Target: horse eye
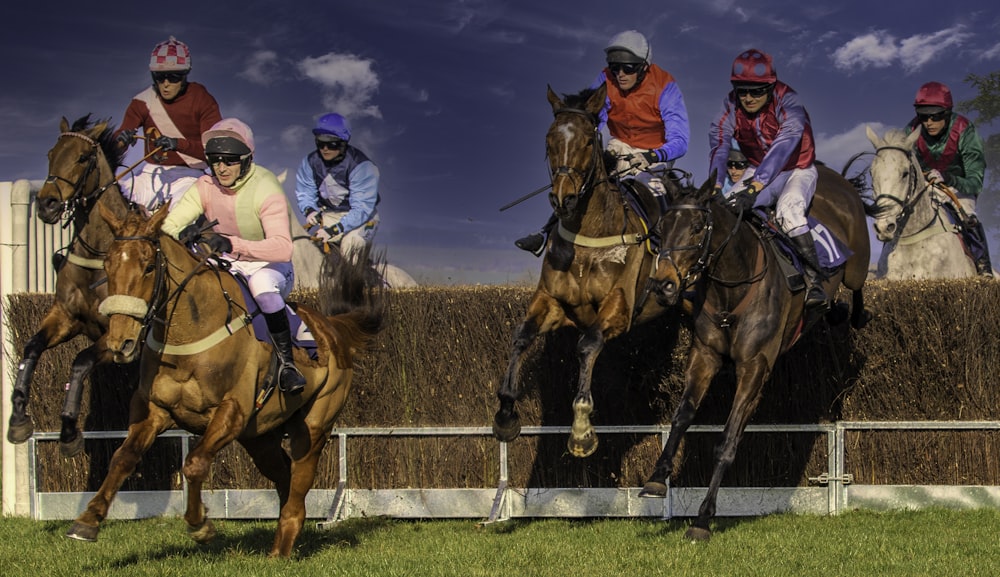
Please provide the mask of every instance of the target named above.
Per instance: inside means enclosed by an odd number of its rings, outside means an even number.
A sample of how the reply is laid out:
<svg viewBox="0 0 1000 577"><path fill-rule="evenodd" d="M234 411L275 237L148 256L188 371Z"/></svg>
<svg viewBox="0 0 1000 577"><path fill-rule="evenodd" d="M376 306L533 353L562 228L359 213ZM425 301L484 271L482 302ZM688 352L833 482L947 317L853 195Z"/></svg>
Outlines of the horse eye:
<svg viewBox="0 0 1000 577"><path fill-rule="evenodd" d="M147 275L153 273L155 270L155 265L154 263L150 263L146 265L144 272Z"/></svg>

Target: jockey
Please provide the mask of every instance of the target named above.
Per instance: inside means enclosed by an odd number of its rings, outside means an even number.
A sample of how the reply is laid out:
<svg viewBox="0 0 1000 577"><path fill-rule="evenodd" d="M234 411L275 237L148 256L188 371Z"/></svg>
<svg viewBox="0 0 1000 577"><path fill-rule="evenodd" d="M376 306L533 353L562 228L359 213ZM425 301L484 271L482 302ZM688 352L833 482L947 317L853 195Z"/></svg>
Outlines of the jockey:
<svg viewBox="0 0 1000 577"><path fill-rule="evenodd" d="M337 113L328 113L319 118L313 131L316 148L304 158L297 172L295 193L299 209L306 218L305 227L309 229L319 227L314 234L321 242L339 247L343 255L359 251L372 242L380 221L377 209L380 199L378 192L379 169L361 150L349 144L351 132L347 119Z"/></svg>
<svg viewBox="0 0 1000 577"><path fill-rule="evenodd" d="M213 230L218 235L206 237L205 241L213 250L231 263L231 270L245 275L250 291L263 313L274 344L282 361L279 382L281 390L288 394L301 393L306 381L294 364L289 322L285 310L285 301L294 284L294 274L291 260L293 247L284 192L275 175L266 168L253 164L254 138L251 129L239 119L227 118L215 124L201 137L212 175L203 175L172 206L161 227L164 232L189 245L199 239L203 227L197 222L203 215L207 221L218 221Z"/></svg>
<svg viewBox="0 0 1000 577"><path fill-rule="evenodd" d="M622 178L634 178L646 184L655 195L662 195L666 191L661 179L665 172L672 168L675 161L686 154L690 135L688 116L683 96L673 76L669 73L651 62L651 49L644 35L634 30L627 30L614 36L605 48L607 66L600 73L591 88L598 88L603 84L607 86L607 100L599 115L599 129L606 127L611 137L606 148L618 158L617 177ZM545 237L557 220L553 216L541 231L515 241L515 246L539 255L544 247Z"/></svg>
<svg viewBox="0 0 1000 577"><path fill-rule="evenodd" d="M749 185L731 195L729 201L733 207L745 212L754 207L774 207L776 223L790 239L807 264L803 269L807 287L805 303L807 308L830 306L822 285L816 248L805 217L815 192L818 175L815 165L814 141L809 117L796 92L790 87L777 79L771 56L756 49L749 49L738 55L733 63L731 81L733 88L724 99L721 113L711 124L709 139L711 149L710 174L716 174L716 191L722 191L731 142L735 141L755 172Z"/></svg>
<svg viewBox="0 0 1000 577"><path fill-rule="evenodd" d="M914 103L916 116L908 125L909 132L919 129L920 135L915 146L919 162L926 175L928 182L949 187L970 219L962 228L962 235L974 258L978 275L992 277L993 273L985 231L976 214L977 199L982 190L986 163L983 143L971 121L963 115L953 112L953 101L950 89L940 82L927 82L919 88Z"/></svg>
<svg viewBox="0 0 1000 577"><path fill-rule="evenodd" d="M162 150L148 159L141 172L129 181L123 181L126 197L151 211L172 198L177 198L202 175L207 167L200 135L221 119L219 107L213 96L200 83L188 82L187 77L191 69L191 56L187 45L171 36L168 40L157 44L151 55L149 66L152 78L152 86L134 96L125 112L123 120L115 135L120 148L127 148L136 142L139 129L145 138L144 148L146 155L158 147Z"/></svg>
<svg viewBox="0 0 1000 577"><path fill-rule="evenodd" d="M732 192L745 188L750 182L754 171L746 157L737 146L732 146L729 151L726 166L726 178L722 188L721 193L728 198Z"/></svg>

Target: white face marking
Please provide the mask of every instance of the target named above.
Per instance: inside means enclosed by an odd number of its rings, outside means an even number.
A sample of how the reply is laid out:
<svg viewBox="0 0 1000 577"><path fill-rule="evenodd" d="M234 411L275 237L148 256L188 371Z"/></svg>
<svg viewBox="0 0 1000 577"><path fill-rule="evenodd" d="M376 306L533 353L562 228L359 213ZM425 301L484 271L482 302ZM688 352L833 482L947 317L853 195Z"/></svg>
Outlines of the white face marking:
<svg viewBox="0 0 1000 577"><path fill-rule="evenodd" d="M559 132L563 137L567 143L571 141L574 136L574 132L571 126L567 125L563 125L558 128ZM563 166L568 165L569 159L569 148L568 144L564 148L564 156L561 160Z"/></svg>
<svg viewBox="0 0 1000 577"><path fill-rule="evenodd" d="M119 257L122 262L128 262L129 258L128 253L127 253L123 251L120 253L120 257Z"/></svg>

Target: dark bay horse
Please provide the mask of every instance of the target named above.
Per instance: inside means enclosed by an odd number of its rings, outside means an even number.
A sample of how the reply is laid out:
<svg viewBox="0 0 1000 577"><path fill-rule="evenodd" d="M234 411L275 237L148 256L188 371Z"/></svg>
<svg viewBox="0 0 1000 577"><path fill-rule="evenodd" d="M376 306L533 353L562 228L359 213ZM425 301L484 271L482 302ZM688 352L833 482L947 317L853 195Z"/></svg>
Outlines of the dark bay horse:
<svg viewBox="0 0 1000 577"><path fill-rule="evenodd" d="M300 305L297 310L317 343L315 360L303 349L295 348L295 362L308 381L301 395L287 396L279 392L267 396L263 383L272 361L272 345L260 342L246 325L248 307L235 276L212 266L159 229L169 210L163 206L148 219L131 214L120 220L111 210L100 210L116 235L106 260L109 295L101 309L110 316L106 341L117 362L131 362L141 353L139 382L130 404L128 436L113 455L105 480L66 536L93 542L120 486L160 433L175 426L202 436L185 460L182 469L188 484L185 518L191 538L202 544L216 536L200 494L215 455L233 441L241 442L262 474L274 483L281 503L278 525L270 556L288 558L306 517L305 497L313 483L320 454L351 388L354 358L383 327L385 306L383 290L365 286L363 267L346 264L333 271L325 269L319 293L324 312Z"/></svg>
<svg viewBox="0 0 1000 577"><path fill-rule="evenodd" d="M571 455L585 457L596 451L598 440L588 417L594 409L591 386L594 364L606 341L628 332L632 324L648 320L667 310L653 299L643 299L655 254L648 241L649 231L659 214L658 200L643 186L638 187L639 202L646 218L637 213L620 187L609 179L596 118L606 100L605 86L561 99L549 87L547 96L555 117L546 135L546 152L551 174L550 204L559 220L557 229L549 237L539 282L522 323L515 331L508 370L497 394L501 405L494 418L493 432L500 441L511 441L520 434L521 424L514 405L522 393L520 374L526 350L539 335L569 325L582 331L577 348L580 364L577 394L573 401L574 420L568 446Z"/></svg>
<svg viewBox="0 0 1000 577"><path fill-rule="evenodd" d="M94 206L99 206L120 218L129 210L129 204L121 194L113 170L121 164L122 154L112 139L113 130L106 121L91 122L89 115L76 120L71 127L64 117L61 122L59 139L48 154L49 174L37 195L37 218L48 224L60 223L73 227L73 238L66 257L58 266L54 301L37 331L26 343L11 396L12 411L6 438L12 443L23 443L31 437L34 429L30 415L26 414L32 377L40 355L45 351L82 334L94 343L78 353L73 362L61 418L60 449L65 456L77 455L83 448L83 438L77 428L84 383L96 363L109 361L103 338L107 325L107 317L98 313L98 306L107 294L103 261L113 234Z"/></svg>
<svg viewBox="0 0 1000 577"><path fill-rule="evenodd" d="M687 532L689 539L702 540L710 538L709 522L715 514L717 493L725 473L734 460L742 435L759 402L778 356L788 350L800 337L804 322L803 291L791 292L771 247L754 231L758 226L736 216L713 193L714 176L699 189L667 187L672 199L660 223L661 247L654 276L660 287L657 297L665 304L676 304L683 294L693 291L693 333L682 397L674 412L668 438L654 469L640 494L649 497L664 497L678 447L725 358L734 362L737 382L733 403L718 447L710 485L694 522ZM828 295L835 295L840 284L852 291L851 322L858 329L867 321L862 292L871 253L863 203L853 186L836 172L818 164L819 180L810 213L854 252L840 268L828 272L824 287Z"/></svg>

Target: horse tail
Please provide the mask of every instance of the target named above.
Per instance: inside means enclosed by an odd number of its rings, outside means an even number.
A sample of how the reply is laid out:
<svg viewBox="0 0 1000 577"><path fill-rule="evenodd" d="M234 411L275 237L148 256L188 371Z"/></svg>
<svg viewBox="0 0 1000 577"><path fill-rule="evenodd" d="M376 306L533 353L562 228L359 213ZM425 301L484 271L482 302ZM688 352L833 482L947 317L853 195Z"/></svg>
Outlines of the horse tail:
<svg viewBox="0 0 1000 577"><path fill-rule="evenodd" d="M319 309L327 318L337 336L337 355L345 355L339 364L344 367L351 366L349 356L351 352L365 348L385 326L388 307L388 293L374 267L384 266L384 251L373 255L371 247L367 246L362 250L358 251L348 258L343 258L336 249L327 254L321 266L318 284Z"/></svg>

